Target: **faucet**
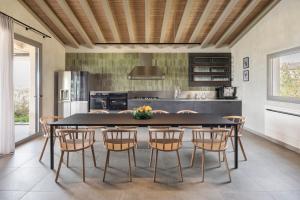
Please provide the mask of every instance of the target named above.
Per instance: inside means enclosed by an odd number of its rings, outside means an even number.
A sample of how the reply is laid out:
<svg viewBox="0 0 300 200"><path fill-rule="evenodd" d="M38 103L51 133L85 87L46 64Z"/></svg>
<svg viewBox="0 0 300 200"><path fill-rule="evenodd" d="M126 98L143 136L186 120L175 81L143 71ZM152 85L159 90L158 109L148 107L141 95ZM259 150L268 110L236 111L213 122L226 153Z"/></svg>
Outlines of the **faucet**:
<svg viewBox="0 0 300 200"><path fill-rule="evenodd" d="M179 97L181 92L180 87L179 86L175 86L174 97L175 99Z"/></svg>

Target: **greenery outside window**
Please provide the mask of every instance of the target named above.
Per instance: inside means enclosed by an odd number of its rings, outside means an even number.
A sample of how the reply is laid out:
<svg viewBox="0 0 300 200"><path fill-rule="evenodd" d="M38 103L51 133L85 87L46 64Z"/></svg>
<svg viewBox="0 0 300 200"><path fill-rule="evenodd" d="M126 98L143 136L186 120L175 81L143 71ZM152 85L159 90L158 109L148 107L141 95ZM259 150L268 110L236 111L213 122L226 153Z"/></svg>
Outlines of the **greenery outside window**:
<svg viewBox="0 0 300 200"><path fill-rule="evenodd" d="M268 99L271 100L283 101L287 102L300 103L300 47L291 49L272 54L268 55Z"/></svg>

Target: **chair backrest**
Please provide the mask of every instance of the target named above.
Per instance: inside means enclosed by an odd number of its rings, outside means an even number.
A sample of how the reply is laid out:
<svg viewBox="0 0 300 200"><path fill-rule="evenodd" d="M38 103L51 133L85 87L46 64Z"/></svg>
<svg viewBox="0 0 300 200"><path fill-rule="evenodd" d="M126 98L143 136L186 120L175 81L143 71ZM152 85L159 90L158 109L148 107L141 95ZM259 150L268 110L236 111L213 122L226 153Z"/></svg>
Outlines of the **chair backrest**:
<svg viewBox="0 0 300 200"><path fill-rule="evenodd" d="M152 113L166 114L170 113L168 111L160 110L153 110Z"/></svg>
<svg viewBox="0 0 300 200"><path fill-rule="evenodd" d="M179 110L181 111L176 112L180 114L181 113L198 113L198 112L191 110Z"/></svg>
<svg viewBox="0 0 300 200"><path fill-rule="evenodd" d="M245 122L245 117L241 116L226 116L222 118L227 119L236 123L238 123L238 130L239 134L242 134L242 130L244 126Z"/></svg>
<svg viewBox="0 0 300 200"><path fill-rule="evenodd" d="M41 117L39 121L40 121L41 126L43 134L45 137L49 137L50 135L50 126L48 124L49 122L53 122L64 118L60 116L44 116L42 117Z"/></svg>
<svg viewBox="0 0 300 200"><path fill-rule="evenodd" d="M184 130L185 129L175 128L165 128L163 129L149 129L149 136L150 142L156 148L158 148L159 145L162 150L176 150L177 147L177 150L179 146L182 145L182 141Z"/></svg>
<svg viewBox="0 0 300 200"><path fill-rule="evenodd" d="M203 149L208 150L216 151L225 150L226 148L227 142L231 129L223 128L212 128L214 129L208 128L202 128L200 129L193 129L192 132L193 141L196 145L197 146Z"/></svg>
<svg viewBox="0 0 300 200"><path fill-rule="evenodd" d="M110 111L99 109L97 110L93 110L89 112L92 113L97 113L102 114L100 113L104 114L108 114L109 112Z"/></svg>
<svg viewBox="0 0 300 200"><path fill-rule="evenodd" d="M198 112L191 110L181 110L176 113L178 114L186 114L184 113L191 114L198 113ZM192 129L195 128L201 128L201 126L180 126L180 128Z"/></svg>
<svg viewBox="0 0 300 200"><path fill-rule="evenodd" d="M60 146L61 150L70 151L78 151L89 147L94 144L95 140L95 130L93 129L57 129L56 132L60 142Z"/></svg>
<svg viewBox="0 0 300 200"><path fill-rule="evenodd" d="M121 114L124 113L133 113L135 111L131 110L125 110L117 112Z"/></svg>
<svg viewBox="0 0 300 200"><path fill-rule="evenodd" d="M136 145L137 135L137 130L134 128L129 129L119 128L107 128L102 131L104 144L108 150L109 149L115 151L119 151L126 150L134 145Z"/></svg>

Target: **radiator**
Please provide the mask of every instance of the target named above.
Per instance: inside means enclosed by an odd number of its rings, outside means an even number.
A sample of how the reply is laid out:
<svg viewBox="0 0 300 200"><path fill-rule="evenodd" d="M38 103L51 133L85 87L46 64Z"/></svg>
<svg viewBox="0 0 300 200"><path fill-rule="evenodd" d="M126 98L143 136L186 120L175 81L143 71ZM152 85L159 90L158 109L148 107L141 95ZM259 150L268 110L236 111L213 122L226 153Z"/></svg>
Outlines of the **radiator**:
<svg viewBox="0 0 300 200"><path fill-rule="evenodd" d="M266 107L265 112L265 135L287 145L300 149L300 113L298 113L292 110L289 110L271 106L273 107Z"/></svg>

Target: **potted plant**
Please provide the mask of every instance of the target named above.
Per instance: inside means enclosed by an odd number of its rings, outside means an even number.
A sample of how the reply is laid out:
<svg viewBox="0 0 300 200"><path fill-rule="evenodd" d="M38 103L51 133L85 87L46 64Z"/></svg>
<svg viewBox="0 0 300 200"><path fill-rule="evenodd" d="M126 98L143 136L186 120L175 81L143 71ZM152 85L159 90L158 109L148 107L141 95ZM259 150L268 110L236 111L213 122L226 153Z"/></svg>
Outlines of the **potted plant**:
<svg viewBox="0 0 300 200"><path fill-rule="evenodd" d="M143 105L145 106L142 106L134 110L133 115L134 118L139 120L143 120L152 118L152 107L150 106Z"/></svg>

